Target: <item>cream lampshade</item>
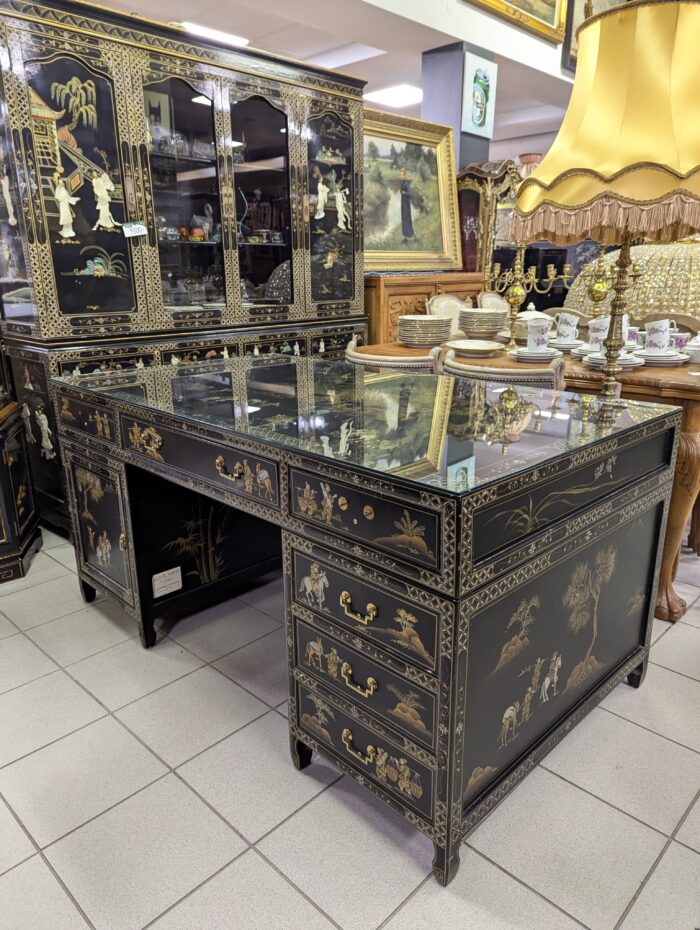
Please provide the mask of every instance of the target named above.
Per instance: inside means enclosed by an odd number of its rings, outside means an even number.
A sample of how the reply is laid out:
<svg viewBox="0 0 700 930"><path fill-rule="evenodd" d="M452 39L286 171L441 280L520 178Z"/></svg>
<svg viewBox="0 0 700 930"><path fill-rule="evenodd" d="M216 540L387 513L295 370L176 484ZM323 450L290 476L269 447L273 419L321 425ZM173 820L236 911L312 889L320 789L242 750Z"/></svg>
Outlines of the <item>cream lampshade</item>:
<svg viewBox="0 0 700 930"><path fill-rule="evenodd" d="M569 107L553 146L537 168L519 187L512 230L513 238L525 242L547 239L559 244L571 244L590 236L604 244L620 244L604 375L603 394L609 397L614 394L618 355L623 346L621 321L625 308L632 238L645 238L655 242L671 242L700 230L700 123L696 102L700 71L697 37L700 33L700 0L635 0L587 19L578 31L579 53L576 76Z"/></svg>

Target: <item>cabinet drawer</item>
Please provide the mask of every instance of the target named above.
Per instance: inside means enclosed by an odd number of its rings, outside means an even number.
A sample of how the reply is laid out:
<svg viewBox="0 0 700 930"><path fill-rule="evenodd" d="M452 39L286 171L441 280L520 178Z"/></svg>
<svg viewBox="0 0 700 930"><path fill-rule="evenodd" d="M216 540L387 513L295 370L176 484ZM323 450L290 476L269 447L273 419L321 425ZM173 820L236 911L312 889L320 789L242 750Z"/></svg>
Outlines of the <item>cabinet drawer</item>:
<svg viewBox="0 0 700 930"><path fill-rule="evenodd" d="M398 501L387 499L376 494L315 475L292 467L289 474L290 490L290 513L333 534L365 543L374 548L390 553L397 563L406 562L440 571L441 520L439 514Z"/></svg>
<svg viewBox="0 0 700 930"><path fill-rule="evenodd" d="M328 686L338 691L348 700L356 701L365 710L382 718L388 725L405 733L410 738L433 749L436 729L437 709L436 696L408 681L338 640L295 617L294 621L296 653L295 661L300 668L320 679Z"/></svg>
<svg viewBox="0 0 700 930"><path fill-rule="evenodd" d="M299 728L333 750L335 754L361 775L367 778L431 822L433 818L433 771L407 754L405 748L372 731L318 693L311 692L297 681L297 724Z"/></svg>
<svg viewBox="0 0 700 930"><path fill-rule="evenodd" d="M205 439L174 431L122 414L121 427L124 449L149 459L198 476L227 490L258 501L275 509L280 510L279 479L278 463L234 446L219 446Z"/></svg>
<svg viewBox="0 0 700 930"><path fill-rule="evenodd" d="M432 610L416 604L416 599L410 597L407 585L404 596L378 583L356 576L350 571L337 568L328 561L292 549L291 596L292 601L326 617L414 665L419 665L434 671L439 650L441 617L438 609ZM402 587L401 583L394 583L394 589Z"/></svg>

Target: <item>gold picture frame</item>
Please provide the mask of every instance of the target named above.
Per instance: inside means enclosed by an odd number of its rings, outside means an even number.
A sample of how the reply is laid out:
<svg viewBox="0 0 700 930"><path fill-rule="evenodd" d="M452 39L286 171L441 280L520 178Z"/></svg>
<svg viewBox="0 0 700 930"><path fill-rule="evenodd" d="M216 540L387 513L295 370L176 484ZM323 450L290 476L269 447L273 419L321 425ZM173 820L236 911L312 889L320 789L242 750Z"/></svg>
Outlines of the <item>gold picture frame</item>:
<svg viewBox="0 0 700 930"><path fill-rule="evenodd" d="M366 271L434 271L461 270L462 262L456 178L456 169L452 128L413 118L366 109L364 115L364 261ZM406 212L402 196L411 198ZM406 176L415 173L415 181Z"/></svg>
<svg viewBox="0 0 700 930"><path fill-rule="evenodd" d="M510 0L470 0L470 1L503 19L508 20L539 36L555 43L562 43L565 37L568 0ZM546 18L537 15L536 6L551 8L551 16Z"/></svg>

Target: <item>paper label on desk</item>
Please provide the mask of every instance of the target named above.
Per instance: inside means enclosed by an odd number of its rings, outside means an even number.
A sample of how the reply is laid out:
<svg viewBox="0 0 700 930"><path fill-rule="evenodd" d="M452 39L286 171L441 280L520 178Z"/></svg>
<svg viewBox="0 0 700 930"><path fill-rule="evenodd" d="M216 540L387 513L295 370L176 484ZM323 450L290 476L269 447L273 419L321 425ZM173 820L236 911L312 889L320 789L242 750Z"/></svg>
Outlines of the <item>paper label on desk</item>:
<svg viewBox="0 0 700 930"><path fill-rule="evenodd" d="M130 221L124 223L122 226L122 232L126 238L145 236L149 233L146 224L142 221Z"/></svg>
<svg viewBox="0 0 700 930"><path fill-rule="evenodd" d="M152 576L153 596L157 598L182 589L182 575L180 565Z"/></svg>

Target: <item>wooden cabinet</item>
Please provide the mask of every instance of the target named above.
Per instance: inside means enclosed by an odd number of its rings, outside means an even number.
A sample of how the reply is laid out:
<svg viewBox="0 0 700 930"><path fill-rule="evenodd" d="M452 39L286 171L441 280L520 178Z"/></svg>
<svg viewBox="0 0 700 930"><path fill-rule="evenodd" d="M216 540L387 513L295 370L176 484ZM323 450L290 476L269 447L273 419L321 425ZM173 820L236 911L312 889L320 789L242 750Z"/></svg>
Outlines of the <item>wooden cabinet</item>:
<svg viewBox="0 0 700 930"><path fill-rule="evenodd" d="M427 274L369 274L365 276L365 304L369 326L369 344L377 344L396 341L397 322L399 315L426 313L426 302L440 293L451 293L461 298L474 300L483 289L483 275L479 273L446 272Z"/></svg>
<svg viewBox="0 0 700 930"><path fill-rule="evenodd" d="M0 447L2 451L3 467L0 473L0 583L24 576L34 556L41 546L42 542L30 479L28 464L27 447L19 406L16 402L5 403L0 410Z"/></svg>

